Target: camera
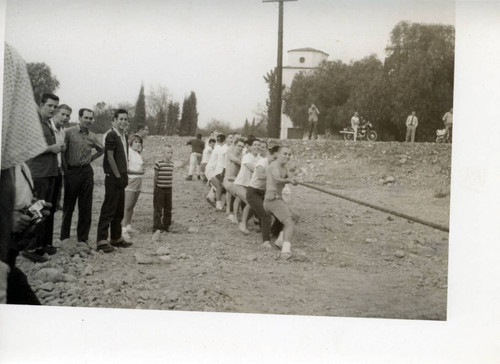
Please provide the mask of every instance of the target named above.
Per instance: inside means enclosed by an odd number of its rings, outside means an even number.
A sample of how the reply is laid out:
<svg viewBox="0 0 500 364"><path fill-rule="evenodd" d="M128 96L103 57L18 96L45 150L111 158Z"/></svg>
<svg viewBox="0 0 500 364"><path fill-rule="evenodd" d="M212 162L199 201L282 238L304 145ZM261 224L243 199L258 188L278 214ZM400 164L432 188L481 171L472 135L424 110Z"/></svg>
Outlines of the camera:
<svg viewBox="0 0 500 364"><path fill-rule="evenodd" d="M28 216L32 217L31 223L33 224L37 224L42 221L44 215L42 213L43 208L44 210L44 205L45 201L43 200L37 200L24 211Z"/></svg>

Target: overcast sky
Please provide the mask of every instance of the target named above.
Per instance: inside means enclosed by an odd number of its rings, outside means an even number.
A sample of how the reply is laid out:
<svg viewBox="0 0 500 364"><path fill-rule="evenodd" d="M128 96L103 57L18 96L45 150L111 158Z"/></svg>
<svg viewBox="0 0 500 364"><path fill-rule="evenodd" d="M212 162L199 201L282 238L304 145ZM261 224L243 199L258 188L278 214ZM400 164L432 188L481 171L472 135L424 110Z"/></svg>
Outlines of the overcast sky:
<svg viewBox="0 0 500 364"><path fill-rule="evenodd" d="M267 87L262 76L276 65L277 49L278 5L255 0L172 0L117 1L9 0L7 4L5 37L28 62L46 62L62 84L57 92L63 102L76 109L93 106L100 101L112 104L123 102L135 103L142 81L148 94L151 87L159 85L166 86L174 100L181 102L191 91L195 91L198 99L199 125L203 127L212 118L229 122L235 127L242 126L246 118L251 119L259 104L263 107L267 96ZM287 50L305 47L312 47L328 53L330 60L357 60L374 53L383 61L391 29L401 20L417 22L454 24L455 11L453 1L370 1L301 0L285 2L284 31L284 54L283 65L287 64ZM72 120L77 120L74 112Z"/></svg>

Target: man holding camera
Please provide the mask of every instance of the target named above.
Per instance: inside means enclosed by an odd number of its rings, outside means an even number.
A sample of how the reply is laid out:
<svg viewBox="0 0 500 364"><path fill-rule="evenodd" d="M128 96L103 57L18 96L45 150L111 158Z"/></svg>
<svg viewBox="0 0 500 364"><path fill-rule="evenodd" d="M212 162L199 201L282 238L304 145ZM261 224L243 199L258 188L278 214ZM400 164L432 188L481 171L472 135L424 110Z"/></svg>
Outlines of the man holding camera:
<svg viewBox="0 0 500 364"><path fill-rule="evenodd" d="M53 201L54 190L56 181L59 174L57 155L65 149L64 143L58 143L51 125L50 119L53 117L59 103L59 97L53 94L45 93L42 97L38 112L40 123L47 146L44 152L26 162L30 169L34 184L34 191L36 198L49 202ZM23 256L35 262L42 262L48 259L42 256L46 253L50 255L55 254L56 249L52 244L53 228L54 222L52 213L45 221L41 222L37 232L36 243L23 252Z"/></svg>

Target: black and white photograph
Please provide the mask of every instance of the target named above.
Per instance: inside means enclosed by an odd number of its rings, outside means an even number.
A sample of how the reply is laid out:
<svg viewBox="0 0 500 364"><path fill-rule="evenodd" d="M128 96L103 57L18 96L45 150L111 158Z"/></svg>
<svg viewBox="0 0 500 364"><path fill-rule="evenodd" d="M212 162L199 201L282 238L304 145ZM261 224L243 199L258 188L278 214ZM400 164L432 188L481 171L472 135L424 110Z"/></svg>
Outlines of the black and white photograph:
<svg viewBox="0 0 500 364"><path fill-rule="evenodd" d="M252 0L41 1L19 0L5 3L1 172L0 319L7 323L0 337L8 337L18 314L33 339L52 337L51 328L68 342L94 339L79 357L66 348L60 353L41 344L44 360L72 362L163 361L160 353L169 350L173 362L234 362L269 362L273 352L279 362L435 362L496 362L500 353L491 336L480 341L487 350L475 355L455 343L464 340L458 324L456 306L492 290L498 298L498 269L485 274L495 282L475 285L471 281L498 258L498 247L491 248L488 227L498 220L497 174L499 161L483 159L497 154L489 149L497 137L494 115L497 97L483 87L499 77L494 70L499 53L490 46L499 32L500 4L481 2L430 1ZM4 362L36 362L37 353L10 339L0 346ZM405 357L391 352L391 342L404 352L404 331L419 331ZM455 332L443 346L457 345L440 353L437 346L443 332ZM118 333L134 343L113 357L111 346L124 344ZM485 321L485 331L500 317L497 311ZM189 350L191 338L198 338L199 352ZM372 357L363 357L363 345L371 345ZM132 341L144 331L153 340ZM494 212L478 208L477 203L486 203ZM458 295L454 288L475 287ZM161 337L168 338L168 350L161 346ZM484 314L479 305L468 313ZM419 350L435 339L430 350ZM453 129L456 108L457 128Z"/></svg>

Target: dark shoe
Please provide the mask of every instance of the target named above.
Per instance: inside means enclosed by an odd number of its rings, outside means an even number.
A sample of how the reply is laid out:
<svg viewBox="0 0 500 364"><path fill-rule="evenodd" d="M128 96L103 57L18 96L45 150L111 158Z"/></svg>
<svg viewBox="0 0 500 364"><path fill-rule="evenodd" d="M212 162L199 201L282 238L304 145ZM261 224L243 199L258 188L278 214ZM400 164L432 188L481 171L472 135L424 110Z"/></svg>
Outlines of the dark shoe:
<svg viewBox="0 0 500 364"><path fill-rule="evenodd" d="M199 174L197 178L199 180L201 180L201 178Z"/></svg>
<svg viewBox="0 0 500 364"><path fill-rule="evenodd" d="M29 251L24 251L21 253L23 257L24 257L30 260L35 263L38 263L47 262L48 260L49 259L44 256L44 252L41 250L36 250L31 252Z"/></svg>
<svg viewBox="0 0 500 364"><path fill-rule="evenodd" d="M54 255L57 251L57 248L51 245L48 245L43 247L43 251L50 255Z"/></svg>
<svg viewBox="0 0 500 364"><path fill-rule="evenodd" d="M110 245L106 242L102 243L97 243L96 251L102 251L105 253L109 253L114 251L115 249Z"/></svg>
<svg viewBox="0 0 500 364"><path fill-rule="evenodd" d="M191 181L192 179L192 175L190 175L186 177L187 182L188 181Z"/></svg>
<svg viewBox="0 0 500 364"><path fill-rule="evenodd" d="M170 228L166 228L164 231L168 233L178 233L179 231L175 229L168 227Z"/></svg>
<svg viewBox="0 0 500 364"><path fill-rule="evenodd" d="M110 244L114 247L126 248L132 246L130 245L134 245L130 242L129 242L122 238L121 238L117 240L111 240Z"/></svg>

